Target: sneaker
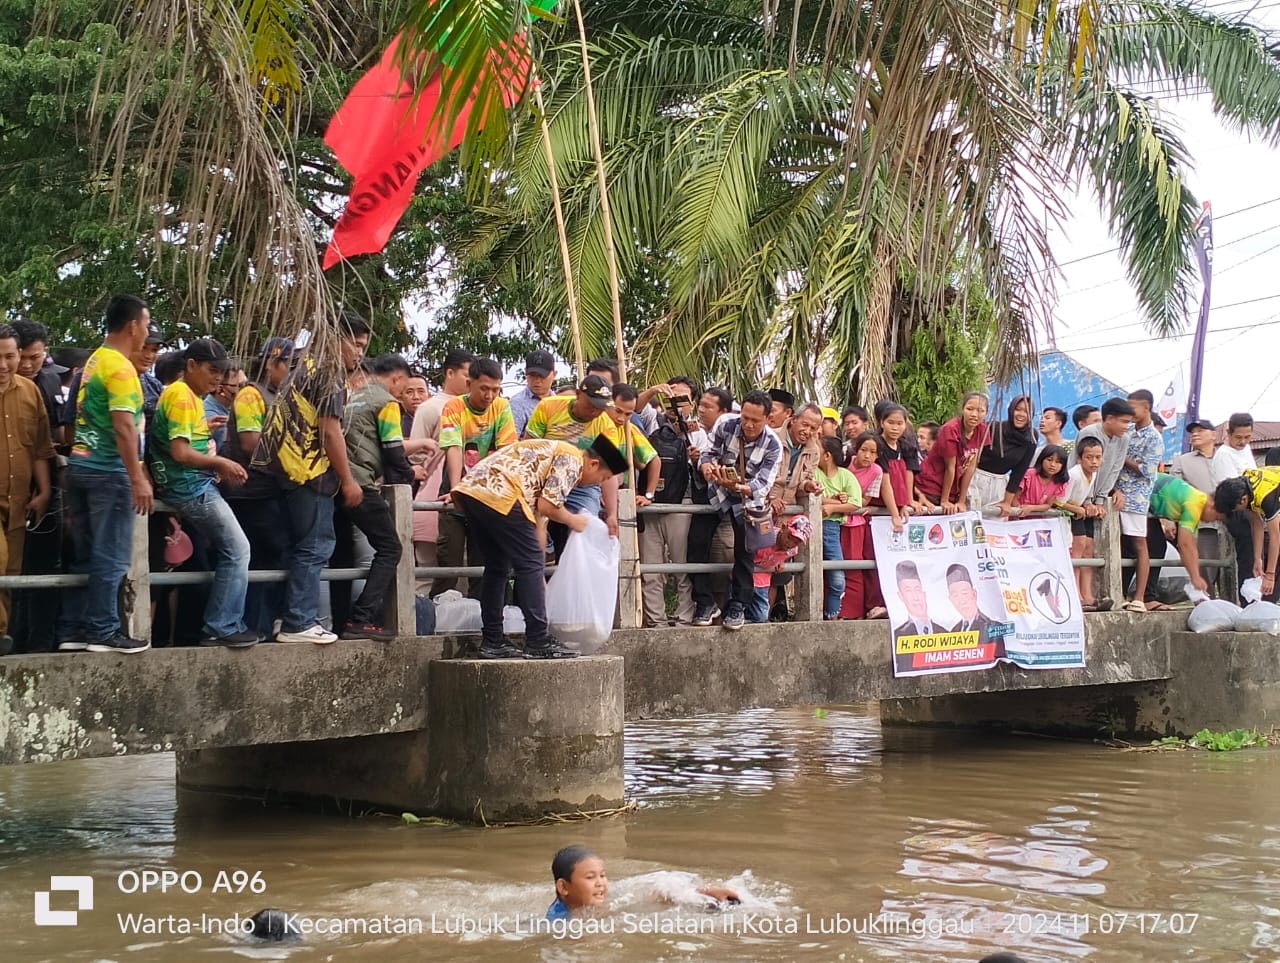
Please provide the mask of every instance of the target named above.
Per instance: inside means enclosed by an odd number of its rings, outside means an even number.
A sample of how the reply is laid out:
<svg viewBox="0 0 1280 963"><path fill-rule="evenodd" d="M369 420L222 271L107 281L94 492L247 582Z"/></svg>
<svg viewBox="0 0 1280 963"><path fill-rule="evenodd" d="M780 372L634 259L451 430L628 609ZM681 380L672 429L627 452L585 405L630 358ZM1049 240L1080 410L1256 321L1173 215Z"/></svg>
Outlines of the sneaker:
<svg viewBox="0 0 1280 963"><path fill-rule="evenodd" d="M57 647L58 651L70 652L71 651L85 651L88 647L88 643L80 640L68 640L59 643Z"/></svg>
<svg viewBox="0 0 1280 963"><path fill-rule="evenodd" d="M721 615L721 610L713 604L709 607L699 606L690 624L693 626L703 627L712 625L715 619Z"/></svg>
<svg viewBox="0 0 1280 963"><path fill-rule="evenodd" d="M745 608L740 604L731 604L724 616L722 622L722 628L732 631L738 631L745 625Z"/></svg>
<svg viewBox="0 0 1280 963"><path fill-rule="evenodd" d="M200 646L218 646L232 648L247 648L255 645L262 640L259 634L248 629L225 637L208 636L200 640Z"/></svg>
<svg viewBox="0 0 1280 963"><path fill-rule="evenodd" d="M523 654L521 650L510 644L510 642L505 639L498 643L483 642L478 651L479 659L493 660L516 659L521 658Z"/></svg>
<svg viewBox="0 0 1280 963"><path fill-rule="evenodd" d="M580 653L568 648L557 639L549 638L544 644L534 646L526 645L523 654L523 658L529 660L552 659L571 659L579 657Z"/></svg>
<svg viewBox="0 0 1280 963"><path fill-rule="evenodd" d="M114 653L133 654L145 651L151 648L150 640L139 640L131 638L121 632L117 632L110 637L101 641L88 643L86 647L88 652L103 653Z"/></svg>
<svg viewBox="0 0 1280 963"><path fill-rule="evenodd" d="M345 640L364 640L391 641L396 638L395 632L376 624L370 623L350 624L343 632L341 637Z"/></svg>
<svg viewBox="0 0 1280 963"><path fill-rule="evenodd" d="M12 653L14 646L14 641L12 637L7 634L2 634L0 637L0 656L8 655Z"/></svg>
<svg viewBox="0 0 1280 963"><path fill-rule="evenodd" d="M327 630L322 626L317 624L304 630L293 632L278 631L276 638L278 642L292 643L293 642L304 643L308 642L320 645L328 645L337 641L338 636Z"/></svg>

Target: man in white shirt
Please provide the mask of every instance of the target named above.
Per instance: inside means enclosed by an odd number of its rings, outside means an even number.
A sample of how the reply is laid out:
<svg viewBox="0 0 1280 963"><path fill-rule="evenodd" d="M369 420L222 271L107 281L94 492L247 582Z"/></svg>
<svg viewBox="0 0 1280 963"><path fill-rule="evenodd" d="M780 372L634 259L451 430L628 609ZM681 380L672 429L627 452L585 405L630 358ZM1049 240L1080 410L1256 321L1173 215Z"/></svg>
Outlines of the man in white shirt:
<svg viewBox="0 0 1280 963"><path fill-rule="evenodd" d="M1254 426L1250 413L1234 413L1229 418L1225 443L1218 448L1213 457L1212 479L1215 486L1228 479L1240 477L1245 470L1256 468L1257 462L1250 447ZM1235 543L1237 558L1247 560L1253 556L1253 534L1247 513L1233 512L1227 516L1225 524ZM1240 577L1242 581L1249 576L1247 563L1239 566Z"/></svg>
<svg viewBox="0 0 1280 963"><path fill-rule="evenodd" d="M1258 467L1250 445L1254 427L1253 419L1249 413L1235 413L1230 416L1226 438L1226 443L1219 447L1213 457L1213 480L1215 486L1228 478L1239 477L1246 470Z"/></svg>
<svg viewBox="0 0 1280 963"><path fill-rule="evenodd" d="M469 366L474 357L467 349L455 348L446 355L443 366L442 389L420 405L415 412L410 435L410 439L426 439L438 444L442 409L448 401L467 392L469 385ZM415 511L413 515L415 555L416 566L431 567L436 565L436 545L439 528L439 513L435 511ZM415 476L420 482L418 500L433 501L439 498L444 459L437 445L409 459L415 463ZM426 594L431 586L431 579L419 579L416 584L416 591Z"/></svg>

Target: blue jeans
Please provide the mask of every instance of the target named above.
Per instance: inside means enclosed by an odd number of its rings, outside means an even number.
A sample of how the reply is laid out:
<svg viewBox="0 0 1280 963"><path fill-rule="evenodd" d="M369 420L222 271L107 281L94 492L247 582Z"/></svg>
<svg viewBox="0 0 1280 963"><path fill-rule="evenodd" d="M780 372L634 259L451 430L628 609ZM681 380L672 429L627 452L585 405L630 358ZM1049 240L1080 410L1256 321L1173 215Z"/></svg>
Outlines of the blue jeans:
<svg viewBox="0 0 1280 963"><path fill-rule="evenodd" d="M824 606L824 618L833 619L838 617L846 582L846 573L842 570L833 570L825 572L826 588ZM841 521L825 520L822 523L823 549L823 561L842 561L843 557L840 542Z"/></svg>
<svg viewBox="0 0 1280 963"><path fill-rule="evenodd" d="M64 596L62 613L57 626L58 641L104 641L121 629L118 602L120 584L130 566L135 518L132 501L132 487L127 473L95 470L72 464L67 473L67 507L73 519L69 522L74 554L68 570L73 574L86 574L90 578L87 587L68 590ZM147 599L140 599L139 604L147 604Z"/></svg>
<svg viewBox="0 0 1280 963"><path fill-rule="evenodd" d="M755 624L768 622L770 609L769 604L769 587L755 587L751 603L747 606L745 614L747 622Z"/></svg>
<svg viewBox="0 0 1280 963"><path fill-rule="evenodd" d="M204 630L211 638L224 638L246 630L244 619L245 601L248 585L249 543L230 507L215 486L211 486L191 500L173 505L179 518L197 530L208 542L210 555L214 563L214 579L204 611Z"/></svg>
<svg viewBox="0 0 1280 963"><path fill-rule="evenodd" d="M336 542L334 527L334 497L318 493L304 485L284 490L282 499L290 532L282 628L283 632L300 632L319 624L320 588L320 573L332 555Z"/></svg>

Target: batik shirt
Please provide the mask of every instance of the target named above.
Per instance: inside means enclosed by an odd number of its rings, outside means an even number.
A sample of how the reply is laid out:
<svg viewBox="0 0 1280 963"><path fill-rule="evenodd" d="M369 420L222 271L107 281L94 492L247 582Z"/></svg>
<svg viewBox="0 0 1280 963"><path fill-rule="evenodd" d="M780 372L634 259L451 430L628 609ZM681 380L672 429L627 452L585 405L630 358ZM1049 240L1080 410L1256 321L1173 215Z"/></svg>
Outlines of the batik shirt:
<svg viewBox="0 0 1280 963"><path fill-rule="evenodd" d="M75 443L71 451L70 464L97 470L120 472L127 471L117 449L112 413L122 411L132 415L135 427L141 434L143 402L142 388L135 368L127 357L113 348L103 345L92 354L85 365L77 395Z"/></svg>
<svg viewBox="0 0 1280 963"><path fill-rule="evenodd" d="M1150 501L1153 483L1164 447L1163 440L1159 431L1153 424L1140 429L1132 428L1128 434L1128 452L1126 458L1140 464L1141 472L1135 472L1127 467L1122 468L1115 486L1124 496L1123 512L1146 515Z"/></svg>
<svg viewBox="0 0 1280 963"><path fill-rule="evenodd" d="M165 388L159 399L150 432L147 461L159 495L169 501L179 503L198 497L214 483L214 473L182 464L172 458L172 442L176 439L185 439L194 451L203 455L210 455L211 437L204 409L194 391L180 378Z"/></svg>
<svg viewBox="0 0 1280 963"><path fill-rule="evenodd" d="M533 524L538 498L544 498L557 507L563 507L569 494L577 484L583 465L581 452L568 443L542 440L526 440L500 449L479 462L459 484L454 493L473 498L502 515L508 515L517 503L526 517Z"/></svg>

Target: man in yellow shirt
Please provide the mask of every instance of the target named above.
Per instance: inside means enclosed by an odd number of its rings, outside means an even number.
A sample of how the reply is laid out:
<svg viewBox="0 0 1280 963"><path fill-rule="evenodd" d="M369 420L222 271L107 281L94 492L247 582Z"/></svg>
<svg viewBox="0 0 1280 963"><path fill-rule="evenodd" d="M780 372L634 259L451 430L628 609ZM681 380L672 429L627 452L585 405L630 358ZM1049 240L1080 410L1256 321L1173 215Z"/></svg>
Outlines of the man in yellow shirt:
<svg viewBox="0 0 1280 963"><path fill-rule="evenodd" d="M572 658L575 654L549 635L545 605L545 550L535 525L538 514L577 532L586 528L587 517L566 507L571 492L584 485L598 485L615 478L626 466L622 455L607 437L597 436L584 452L566 442L527 440L499 449L480 461L445 498L461 508L484 556L484 572L481 586L482 640L479 656L486 659L527 658ZM502 632L507 579L514 572L516 597L525 619L526 632L524 653L512 646ZM611 584L598 590L615 591Z"/></svg>
<svg viewBox="0 0 1280 963"><path fill-rule="evenodd" d="M121 628L117 601L120 584L129 567L133 540L134 513L149 515L154 505L153 489L141 465L139 436L142 424L143 397L141 384L129 356L140 349L148 335L150 318L148 304L133 295L117 295L107 304L105 340L85 364L76 400L75 442L70 452L67 480L73 551L70 573L89 575L88 587L67 590L58 626L59 650L134 653L150 649L150 640L131 639Z"/></svg>
<svg viewBox="0 0 1280 963"><path fill-rule="evenodd" d="M535 408L526 426L524 437L566 441L585 451L599 435L603 435L616 445L617 429L607 410L613 403L611 383L599 374L588 374L579 385L573 397L558 395L544 399ZM585 484L575 488L566 505L571 511L599 515L603 504L605 519L610 535L616 537L618 529L617 504L618 479L612 476L603 485ZM557 559L561 556L568 535L568 528L554 523L549 530Z"/></svg>

